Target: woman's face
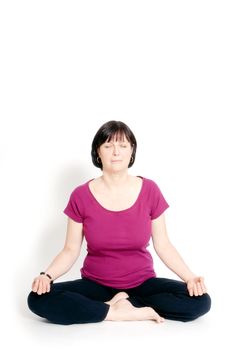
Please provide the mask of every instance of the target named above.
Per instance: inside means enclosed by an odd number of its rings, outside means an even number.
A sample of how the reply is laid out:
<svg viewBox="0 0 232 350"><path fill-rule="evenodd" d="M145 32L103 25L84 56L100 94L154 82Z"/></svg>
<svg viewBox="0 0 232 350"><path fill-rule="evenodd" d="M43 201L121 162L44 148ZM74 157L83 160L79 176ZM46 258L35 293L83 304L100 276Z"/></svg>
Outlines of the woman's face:
<svg viewBox="0 0 232 350"><path fill-rule="evenodd" d="M101 158L102 166L103 166L103 170L107 170L112 172L116 172L122 170L127 169L130 162L133 150L131 146L129 141L127 140L125 136L124 136L120 138L116 139L116 135L115 137L110 140L112 141L107 141L100 146L98 150L99 157Z"/></svg>

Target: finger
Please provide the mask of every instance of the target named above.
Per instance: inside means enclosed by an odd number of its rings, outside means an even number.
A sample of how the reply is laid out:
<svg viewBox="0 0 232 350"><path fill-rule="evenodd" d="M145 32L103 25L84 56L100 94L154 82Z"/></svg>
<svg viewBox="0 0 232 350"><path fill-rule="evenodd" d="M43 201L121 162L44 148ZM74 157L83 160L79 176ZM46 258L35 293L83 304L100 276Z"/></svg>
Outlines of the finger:
<svg viewBox="0 0 232 350"><path fill-rule="evenodd" d="M198 294L199 296L203 295L203 292L202 287L200 282L197 282L197 288Z"/></svg>
<svg viewBox="0 0 232 350"><path fill-rule="evenodd" d="M42 288L42 292L44 295L47 291L47 282L44 278L43 281Z"/></svg>
<svg viewBox="0 0 232 350"><path fill-rule="evenodd" d="M41 294L45 293L44 292L44 281L42 278L41 283Z"/></svg>
<svg viewBox="0 0 232 350"><path fill-rule="evenodd" d="M32 291L33 290L35 286L36 280L33 280L31 287Z"/></svg>
<svg viewBox="0 0 232 350"><path fill-rule="evenodd" d="M47 287L46 291L47 293L50 292L50 283L47 283Z"/></svg>
<svg viewBox="0 0 232 350"><path fill-rule="evenodd" d="M198 296L198 292L196 283L194 283L193 288L193 290L194 296Z"/></svg>
<svg viewBox="0 0 232 350"><path fill-rule="evenodd" d="M37 292L37 294L41 295L43 291L43 286L42 281L40 278Z"/></svg>
<svg viewBox="0 0 232 350"><path fill-rule="evenodd" d="M204 286L204 282L203 285L201 282L201 286L202 288L203 294L208 292L207 291L205 284Z"/></svg>
<svg viewBox="0 0 232 350"><path fill-rule="evenodd" d="M201 277L200 282L203 293L206 293L207 291L206 287L204 283L204 279L202 278Z"/></svg>
<svg viewBox="0 0 232 350"><path fill-rule="evenodd" d="M32 286L32 290L33 292L37 292L39 281L38 280L34 280Z"/></svg>
<svg viewBox="0 0 232 350"><path fill-rule="evenodd" d="M188 291L190 296L193 296L193 284L188 284L187 287Z"/></svg>

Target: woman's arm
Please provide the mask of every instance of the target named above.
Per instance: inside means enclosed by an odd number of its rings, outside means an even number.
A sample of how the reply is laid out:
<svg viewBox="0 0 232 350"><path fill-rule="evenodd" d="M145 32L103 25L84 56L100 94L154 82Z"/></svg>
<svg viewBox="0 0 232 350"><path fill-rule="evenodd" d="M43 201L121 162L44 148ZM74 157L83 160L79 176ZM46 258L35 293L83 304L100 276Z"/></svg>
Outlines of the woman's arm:
<svg viewBox="0 0 232 350"><path fill-rule="evenodd" d="M201 295L206 292L206 290L203 277L196 276L189 268L184 261L176 249L172 244L169 239L167 232L164 213L152 221L152 235L153 245L155 250L157 254L167 267L180 277L183 281L187 283L188 290L190 295Z"/></svg>
<svg viewBox="0 0 232 350"><path fill-rule="evenodd" d="M68 218L67 230L65 243L63 248L60 253L56 256L52 262L48 267L45 272L51 276L53 281L67 272L72 266L79 256L84 235L83 234L83 224L76 222L70 218ZM49 278L45 275L38 275L34 280L32 286L32 290L40 294L50 291L50 282Z"/></svg>

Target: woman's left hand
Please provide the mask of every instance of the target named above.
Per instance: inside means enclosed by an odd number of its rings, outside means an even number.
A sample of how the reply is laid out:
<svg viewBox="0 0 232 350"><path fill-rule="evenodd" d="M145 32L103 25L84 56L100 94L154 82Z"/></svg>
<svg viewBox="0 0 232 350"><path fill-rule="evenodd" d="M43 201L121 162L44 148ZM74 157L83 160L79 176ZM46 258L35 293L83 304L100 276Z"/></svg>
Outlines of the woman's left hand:
<svg viewBox="0 0 232 350"><path fill-rule="evenodd" d="M207 292L206 287L204 283L204 278L202 277L197 277L199 276L192 278L187 281L187 288L190 296L200 296Z"/></svg>

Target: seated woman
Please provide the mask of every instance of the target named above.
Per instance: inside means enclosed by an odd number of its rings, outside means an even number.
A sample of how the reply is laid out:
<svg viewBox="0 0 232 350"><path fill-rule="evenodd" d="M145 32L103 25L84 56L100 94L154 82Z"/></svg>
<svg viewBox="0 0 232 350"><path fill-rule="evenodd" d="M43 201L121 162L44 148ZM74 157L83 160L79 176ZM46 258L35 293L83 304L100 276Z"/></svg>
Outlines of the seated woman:
<svg viewBox="0 0 232 350"><path fill-rule="evenodd" d="M105 320L111 321L130 320L153 320L159 323L167 319L182 321L191 321L208 312L212 301L207 293L203 278L193 273L186 264L170 241L167 233L164 212L169 206L156 182L143 176L133 176L128 173L128 169L132 166L135 160L137 144L134 134L127 125L119 121L109 121L100 127L93 140L91 153L93 164L103 172L99 178L91 179L75 188L72 192L64 212L68 217L67 234L64 247L44 272L35 278L32 285L32 290L28 297L28 305L31 311L53 323L62 324L75 324L97 322ZM53 282L62 275L69 271L80 254L84 236L86 240L88 253L81 269L81 278L72 281L60 282ZM155 251L166 266L176 274L183 281L157 277L153 266L153 259L147 248L151 236Z"/></svg>

